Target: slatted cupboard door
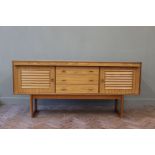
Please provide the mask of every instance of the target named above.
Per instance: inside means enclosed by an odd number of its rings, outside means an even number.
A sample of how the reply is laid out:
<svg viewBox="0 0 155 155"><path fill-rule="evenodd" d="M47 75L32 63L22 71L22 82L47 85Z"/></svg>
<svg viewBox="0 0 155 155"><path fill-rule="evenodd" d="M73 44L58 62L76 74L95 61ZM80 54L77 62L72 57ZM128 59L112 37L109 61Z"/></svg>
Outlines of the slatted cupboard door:
<svg viewBox="0 0 155 155"><path fill-rule="evenodd" d="M55 91L55 67L37 67L21 66L23 67L17 66L18 67L14 68L14 79L17 79L15 80L14 81L14 88L15 93L26 94L47 94L54 93Z"/></svg>
<svg viewBox="0 0 155 155"><path fill-rule="evenodd" d="M140 77L140 73L139 68L127 68L109 67L101 67L100 70L100 93L109 94L135 94L135 95L139 94L139 89L140 85L139 81Z"/></svg>

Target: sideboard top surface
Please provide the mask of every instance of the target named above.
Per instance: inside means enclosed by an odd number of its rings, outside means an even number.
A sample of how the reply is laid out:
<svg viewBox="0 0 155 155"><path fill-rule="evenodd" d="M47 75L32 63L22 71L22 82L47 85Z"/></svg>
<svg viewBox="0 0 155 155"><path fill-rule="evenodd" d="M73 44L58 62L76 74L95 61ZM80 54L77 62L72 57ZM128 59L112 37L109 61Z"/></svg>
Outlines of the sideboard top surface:
<svg viewBox="0 0 155 155"><path fill-rule="evenodd" d="M25 61L19 60L15 60L12 62L14 66L21 66L25 65L32 66L99 66L108 67L112 66L123 67L141 67L142 62L101 62L95 61L97 62L89 61L40 61L42 60L34 61Z"/></svg>

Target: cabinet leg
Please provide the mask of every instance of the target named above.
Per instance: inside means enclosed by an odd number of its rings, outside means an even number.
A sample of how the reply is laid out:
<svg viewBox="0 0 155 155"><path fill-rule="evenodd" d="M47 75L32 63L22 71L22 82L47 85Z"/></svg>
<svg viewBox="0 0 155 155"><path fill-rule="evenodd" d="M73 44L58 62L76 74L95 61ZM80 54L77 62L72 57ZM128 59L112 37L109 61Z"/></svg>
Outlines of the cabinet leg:
<svg viewBox="0 0 155 155"><path fill-rule="evenodd" d="M124 109L124 96L121 96L120 105L120 117L122 118L123 117Z"/></svg>
<svg viewBox="0 0 155 155"><path fill-rule="evenodd" d="M37 112L37 99L34 100L35 106L35 112Z"/></svg>
<svg viewBox="0 0 155 155"><path fill-rule="evenodd" d="M114 107L114 111L117 112L118 112L118 101L119 100L115 99Z"/></svg>
<svg viewBox="0 0 155 155"><path fill-rule="evenodd" d="M30 99L30 111L31 117L34 117L33 104L33 96L31 94Z"/></svg>

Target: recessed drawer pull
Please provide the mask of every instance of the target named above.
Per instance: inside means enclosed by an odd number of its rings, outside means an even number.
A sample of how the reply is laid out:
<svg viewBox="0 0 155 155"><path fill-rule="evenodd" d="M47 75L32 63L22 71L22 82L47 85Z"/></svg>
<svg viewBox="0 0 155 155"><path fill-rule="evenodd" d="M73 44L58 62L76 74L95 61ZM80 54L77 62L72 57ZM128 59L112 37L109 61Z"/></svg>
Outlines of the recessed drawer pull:
<svg viewBox="0 0 155 155"><path fill-rule="evenodd" d="M54 82L54 79L51 79L51 82Z"/></svg>
<svg viewBox="0 0 155 155"><path fill-rule="evenodd" d="M101 82L105 82L105 80L103 79L101 79Z"/></svg>
<svg viewBox="0 0 155 155"><path fill-rule="evenodd" d="M64 80L61 81L68 81L64 79Z"/></svg>
<svg viewBox="0 0 155 155"><path fill-rule="evenodd" d="M90 80L88 81L93 82L95 80Z"/></svg>
<svg viewBox="0 0 155 155"><path fill-rule="evenodd" d="M66 91L68 89L61 89L62 91Z"/></svg>
<svg viewBox="0 0 155 155"><path fill-rule="evenodd" d="M93 89L88 89L89 91L93 91Z"/></svg>
<svg viewBox="0 0 155 155"><path fill-rule="evenodd" d="M65 71L67 70L62 70L63 73L67 72Z"/></svg>
<svg viewBox="0 0 155 155"><path fill-rule="evenodd" d="M91 70L90 70L89 72L95 72Z"/></svg>

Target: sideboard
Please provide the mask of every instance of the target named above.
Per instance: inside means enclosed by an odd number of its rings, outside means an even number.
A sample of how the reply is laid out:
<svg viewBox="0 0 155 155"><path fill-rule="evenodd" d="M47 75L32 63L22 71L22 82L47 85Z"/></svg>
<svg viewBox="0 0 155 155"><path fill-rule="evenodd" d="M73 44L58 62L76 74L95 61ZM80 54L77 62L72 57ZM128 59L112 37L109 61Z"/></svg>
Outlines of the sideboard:
<svg viewBox="0 0 155 155"><path fill-rule="evenodd" d="M114 111L118 113L121 118L123 116L124 106L124 95L140 95L141 70L141 62L89 62L85 61L81 62L77 61L13 61L13 90L14 94L26 94L30 95L30 109L31 117L33 117L37 111L37 100L40 99L113 99L115 102L114 107Z"/></svg>

